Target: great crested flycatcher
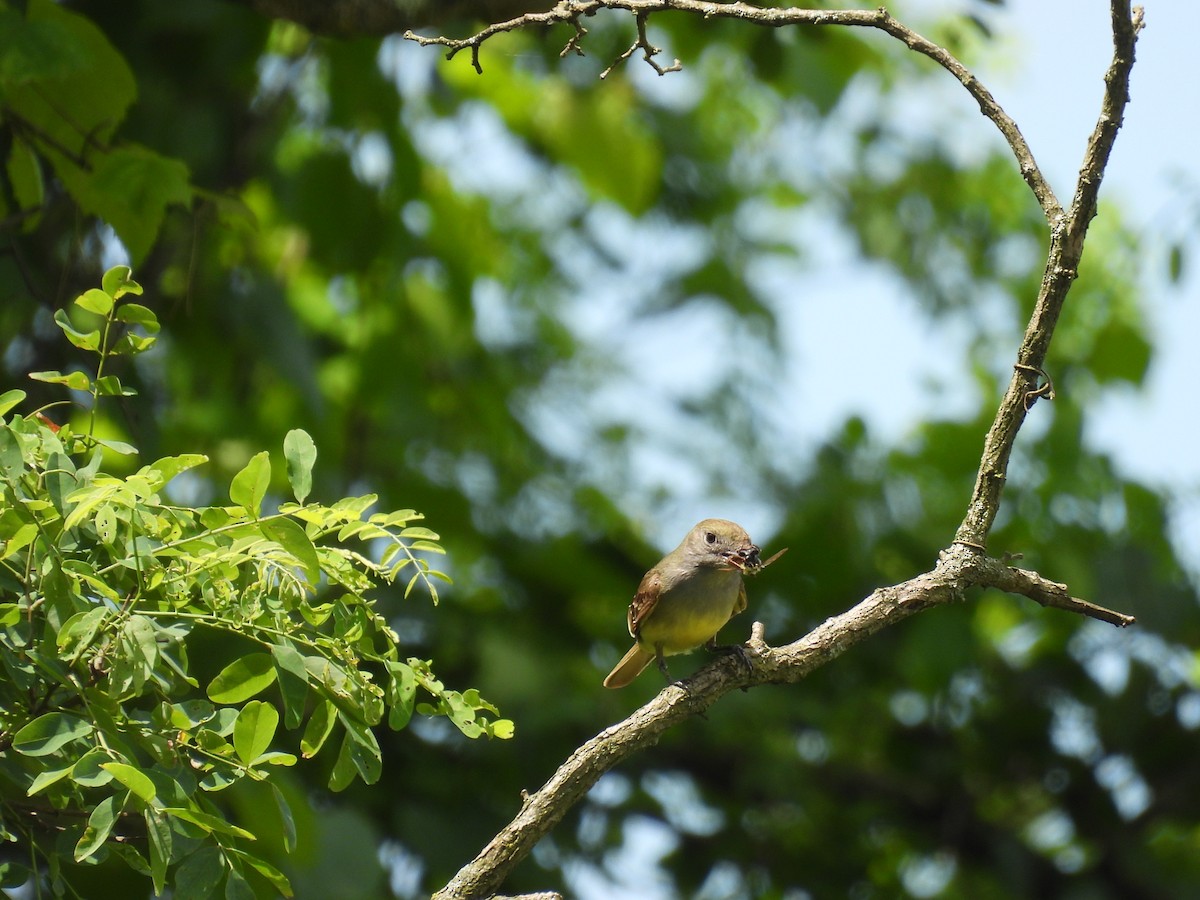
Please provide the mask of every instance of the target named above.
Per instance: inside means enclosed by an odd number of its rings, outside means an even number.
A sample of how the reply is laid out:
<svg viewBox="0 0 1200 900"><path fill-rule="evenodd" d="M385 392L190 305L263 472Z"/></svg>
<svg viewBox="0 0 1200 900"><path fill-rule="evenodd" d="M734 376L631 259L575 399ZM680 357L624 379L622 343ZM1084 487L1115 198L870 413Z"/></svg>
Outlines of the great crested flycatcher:
<svg viewBox="0 0 1200 900"><path fill-rule="evenodd" d="M669 680L664 656L688 652L703 644L715 650L715 635L732 616L744 610L748 604L742 573L761 570L760 550L741 526L725 519L707 519L694 526L679 546L668 554L644 576L629 607L627 618L629 631L636 643L603 681L606 688L620 688L630 683L654 660Z"/></svg>

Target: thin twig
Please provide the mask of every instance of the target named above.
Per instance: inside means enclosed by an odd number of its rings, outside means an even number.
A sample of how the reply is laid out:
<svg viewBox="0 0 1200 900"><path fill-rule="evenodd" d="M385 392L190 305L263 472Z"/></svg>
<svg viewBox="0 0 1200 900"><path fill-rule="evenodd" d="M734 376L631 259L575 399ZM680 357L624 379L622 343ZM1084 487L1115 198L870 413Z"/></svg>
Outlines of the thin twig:
<svg viewBox="0 0 1200 900"><path fill-rule="evenodd" d="M982 113L995 124L1016 158L1021 175L1029 186L1052 227L1056 227L1065 214L1018 127L979 80L953 55L893 17L883 8L868 10L836 10L758 7L744 2L717 3L706 0L563 0L550 11L528 13L506 21L492 24L468 38L426 37L407 30L402 36L423 46L440 45L448 48L447 59L452 59L460 50L471 49L473 67L480 73L479 48L484 42L498 34L533 26L548 26L562 22L576 24L580 17L593 15L602 8L631 12L642 22L648 14L671 11L698 14L706 18L731 18L767 27L800 26L833 26L874 28L882 31L905 44L910 49L929 58L954 76L977 102ZM645 58L659 74L675 70L678 64L660 68L649 52ZM577 29L566 47L580 53L580 34ZM618 62L629 57L642 43L644 26L638 41Z"/></svg>

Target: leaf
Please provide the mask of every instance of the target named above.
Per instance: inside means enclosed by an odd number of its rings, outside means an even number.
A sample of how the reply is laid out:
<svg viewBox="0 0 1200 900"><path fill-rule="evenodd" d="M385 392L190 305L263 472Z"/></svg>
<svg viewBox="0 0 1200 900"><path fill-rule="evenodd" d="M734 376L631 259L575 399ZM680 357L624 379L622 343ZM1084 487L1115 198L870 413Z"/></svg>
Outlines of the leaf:
<svg viewBox="0 0 1200 900"><path fill-rule="evenodd" d="M53 319L67 338L69 342L77 348L93 352L99 351L101 337L98 329L90 332L81 332L72 325L65 310L59 309L53 314Z"/></svg>
<svg viewBox="0 0 1200 900"><path fill-rule="evenodd" d="M73 303L83 309L97 314L103 317L107 316L112 309L114 304L112 297L105 291L93 288L78 296Z"/></svg>
<svg viewBox="0 0 1200 900"><path fill-rule="evenodd" d="M68 660L79 648L88 646L95 637L105 618L111 611L108 607L101 605L72 615L61 627L57 639L57 646L61 656Z"/></svg>
<svg viewBox="0 0 1200 900"><path fill-rule="evenodd" d="M114 375L105 375L96 380L94 384L98 396L136 396L136 390L122 385L118 377Z"/></svg>
<svg viewBox="0 0 1200 900"><path fill-rule="evenodd" d="M270 476L269 454L265 451L261 451L252 458L243 469L234 476L229 493L232 502L242 507L253 517L258 517L263 499L269 486Z"/></svg>
<svg viewBox="0 0 1200 900"><path fill-rule="evenodd" d="M247 700L264 690L276 680L276 674L271 655L266 653L250 653L227 665L210 683L207 692L208 698L217 703L234 704Z"/></svg>
<svg viewBox="0 0 1200 900"><path fill-rule="evenodd" d="M12 748L25 756L39 757L51 754L73 740L89 736L93 730L92 724L86 720L77 716L59 712L50 712L38 717L21 728L13 738Z"/></svg>
<svg viewBox="0 0 1200 900"><path fill-rule="evenodd" d="M83 833L75 847L74 856L75 863L82 862L92 856L105 843L117 819L116 796L110 795L99 802L90 815Z"/></svg>
<svg viewBox="0 0 1200 900"><path fill-rule="evenodd" d="M237 870L231 870L228 875L225 892L225 900L256 900L256 894L242 875Z"/></svg>
<svg viewBox="0 0 1200 900"><path fill-rule="evenodd" d="M302 756L309 758L316 755L329 737L337 720L336 711L332 702L326 699L317 705L310 717L300 743Z"/></svg>
<svg viewBox="0 0 1200 900"><path fill-rule="evenodd" d="M194 824L206 831L228 834L247 840L257 840L256 836L251 832L232 824L222 817L187 807L164 807L160 810L165 814Z"/></svg>
<svg viewBox="0 0 1200 900"><path fill-rule="evenodd" d="M26 796L32 796L50 786L54 784L71 774L74 765L59 769L44 771L38 774L26 792Z"/></svg>
<svg viewBox="0 0 1200 900"><path fill-rule="evenodd" d="M91 390L91 379L83 371L77 371L64 375L58 371L50 370L29 373L28 378L46 383L62 384L71 390L87 391Z"/></svg>
<svg viewBox="0 0 1200 900"><path fill-rule="evenodd" d="M273 705L262 701L251 701L240 711L234 728L233 739L235 750L245 765L251 765L269 748L277 729L280 715Z"/></svg>
<svg viewBox="0 0 1200 900"><path fill-rule="evenodd" d="M352 755L353 742L348 732L343 740L338 756L329 778L328 785L330 790L337 792L346 789L353 781L357 771Z"/></svg>
<svg viewBox="0 0 1200 900"><path fill-rule="evenodd" d="M288 879L277 869L265 861L248 853L231 847L231 852L240 857L257 872L270 882L277 892L284 897L293 897L293 892Z"/></svg>
<svg viewBox="0 0 1200 900"><path fill-rule="evenodd" d="M113 779L113 775L102 766L112 758L105 750L96 749L86 753L74 763L71 773L72 780L76 783L86 787L98 787L110 783Z"/></svg>
<svg viewBox="0 0 1200 900"><path fill-rule="evenodd" d="M282 546L298 561L310 583L314 585L319 581L321 572L319 559L315 547L303 529L292 519L284 517L267 520L262 525L262 533Z"/></svg>
<svg viewBox="0 0 1200 900"><path fill-rule="evenodd" d="M166 873L172 853L172 841L170 824L166 816L159 809L147 808L144 814L149 836L150 863L152 879L156 894L161 894L165 887Z"/></svg>
<svg viewBox="0 0 1200 900"><path fill-rule="evenodd" d="M126 442L109 439L97 439L97 443L122 455L136 455L138 451L136 447Z"/></svg>
<svg viewBox="0 0 1200 900"><path fill-rule="evenodd" d="M413 539L421 539L433 541L440 541L440 537L436 532L422 526L412 526L403 529L400 533L400 538Z"/></svg>
<svg viewBox="0 0 1200 900"><path fill-rule="evenodd" d="M209 900L226 873L219 848L211 843L206 843L181 862L175 873L172 886L172 896L177 900Z"/></svg>
<svg viewBox="0 0 1200 900"><path fill-rule="evenodd" d="M208 457L202 454L182 454L182 455L162 458L143 468L139 474L148 475L151 486L155 491L160 489L181 473L197 466L208 462Z"/></svg>
<svg viewBox="0 0 1200 900"><path fill-rule="evenodd" d="M0 416L4 415L25 400L27 394L23 391L18 389L13 389L0 394Z"/></svg>
<svg viewBox="0 0 1200 900"><path fill-rule="evenodd" d="M295 821L288 803L283 793L278 786L272 781L270 787L279 813L282 826L282 834L285 852L289 854L295 851L297 837Z"/></svg>
<svg viewBox="0 0 1200 900"><path fill-rule="evenodd" d="M288 728L295 728L301 723L308 694L308 672L301 655L291 644L277 644L271 646L271 652L274 659L285 711L285 723Z"/></svg>
<svg viewBox="0 0 1200 900"><path fill-rule="evenodd" d="M11 141L10 153L5 167L16 208L26 213L22 222L14 223L23 233L29 233L36 229L41 219L42 207L45 201L45 184L40 163L37 154L31 145L23 140L16 138Z"/></svg>
<svg viewBox="0 0 1200 900"><path fill-rule="evenodd" d="M102 277L102 288L105 294L115 301L127 293L138 295L143 293L142 287L131 278L132 270L128 265L119 264L108 269Z"/></svg>
<svg viewBox="0 0 1200 900"><path fill-rule="evenodd" d="M102 217L113 227L135 263L144 259L156 239L168 205L189 205L192 197L188 168L182 161L162 155L146 147L131 143L123 143L104 152L93 153L91 169L82 169L62 160L55 168L68 191L84 212Z"/></svg>
<svg viewBox="0 0 1200 900"><path fill-rule="evenodd" d="M109 762L101 765L101 767L112 774L115 779L131 791L133 795L145 803L150 804L156 799L157 793L153 783L142 771L128 764L117 762Z"/></svg>
<svg viewBox="0 0 1200 900"><path fill-rule="evenodd" d="M312 471L317 455L315 444L308 433L298 428L288 432L284 441L284 452L287 465L287 474L298 503L303 504L311 491L312 483Z"/></svg>
<svg viewBox="0 0 1200 900"><path fill-rule="evenodd" d="M157 334L161 327L156 315L150 308L134 303L124 303L117 310L116 319L126 324L139 326L151 335Z"/></svg>
<svg viewBox="0 0 1200 900"><path fill-rule="evenodd" d="M406 727L412 715L417 684L415 675L411 667L406 664L398 662L389 662L388 667L390 677L387 689L389 706L388 723L390 728L397 731Z"/></svg>
<svg viewBox="0 0 1200 900"><path fill-rule="evenodd" d="M359 775L365 784L374 784L379 778L382 768L382 760L380 748L374 735L369 728L343 715L339 717L346 729L346 734L328 786L333 790L338 791L349 785L355 773Z"/></svg>

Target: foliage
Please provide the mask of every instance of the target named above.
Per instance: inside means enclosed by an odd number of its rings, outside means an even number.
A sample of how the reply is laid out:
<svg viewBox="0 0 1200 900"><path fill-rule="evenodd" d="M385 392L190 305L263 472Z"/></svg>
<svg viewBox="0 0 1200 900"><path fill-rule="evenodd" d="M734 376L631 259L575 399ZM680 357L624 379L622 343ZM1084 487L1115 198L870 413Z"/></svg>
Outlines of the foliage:
<svg viewBox="0 0 1200 900"><path fill-rule="evenodd" d="M266 451L254 455L228 486L230 505L194 508L165 499L174 481L207 461L199 453L163 457L122 478L103 471L103 451L136 452L126 445L59 428L39 412L1 422L0 585L0 653L0 733L3 823L7 838L34 850L60 893L68 859L80 865L113 853L152 879L157 894L170 882L173 897L205 897L223 882L227 896L245 896L255 874L290 897L289 880L254 849L255 834L229 821L218 795L246 778L270 783L273 769L318 754L327 742L339 747L327 784L333 790L378 781L383 758L372 727L405 728L414 711L445 715L467 736L511 736L512 725L474 691L446 690L423 659L401 659L397 636L367 596L376 585L402 580L406 597L421 583L437 601L436 578L426 556L445 552L414 509L371 513L376 495L348 497L331 505L308 502L317 450L307 432L292 430L283 443L294 501L266 511L272 466ZM152 348L159 325L153 311L127 299L143 292L121 265L74 302L82 325L60 312L54 320L74 346L98 357L95 378L82 371L33 373L33 378L89 394L93 412L99 398L132 394L106 367ZM283 792L271 787L288 850L296 843L293 817ZM0 398L6 414L22 401L23 391L10 391ZM30 871L10 863L5 880L19 884ZM418 689L430 698L417 705Z"/></svg>
<svg viewBox="0 0 1200 900"><path fill-rule="evenodd" d="M111 167L118 192L147 198L140 233L122 218L132 199L91 207L70 168L11 115L19 84L86 61L81 51L25 64L36 42L3 43L5 253L0 258L0 330L10 379L35 370L76 371L88 352L63 341L51 314L97 282L118 236L156 300L164 352L138 356L105 404L75 409L64 431L137 445L151 461L205 450L211 461L170 483L210 509L255 453L302 427L322 450L313 496L379 494L385 507L412 506L435 514L455 579L435 611L383 585L375 609L409 654L435 660L446 683L476 685L522 726L510 742L469 742L444 718L375 733L383 763L378 783L330 796L328 767L269 767L297 827L288 855L272 791L249 776L205 799L257 838L259 858L288 874L298 897L421 897L446 881L573 749L659 687L651 677L616 695L598 685L624 647L624 606L645 567L700 514L738 517L764 546L793 549L751 587L751 611L774 643L795 637L876 587L924 570L952 534L969 495L980 446L1039 279L1045 234L1019 173L979 135L987 126L957 85L877 35L762 29L672 15L650 19L651 38L685 69L662 79L627 63L601 84L594 77L630 45L633 23L613 14L588 19L587 58L558 58L569 32L511 34L487 43L483 73L398 40L324 40L231 3L5 5L5 37L40 16L78 22L133 74L137 100L120 77L86 79L106 114L85 155L144 148L183 166ZM1048 360L1059 398L1036 406L1020 439L992 546L1139 620L1137 631L1118 635L1009 597L978 596L880 635L795 688L734 697L607 778L512 877L509 892L550 888L705 896L1190 897L1198 877L1195 740L1200 721L1197 591L1170 540L1171 494L1130 479L1087 439L1094 408L1114 390L1137 391L1151 358L1141 242L1112 207L1102 208ZM944 372L905 395L904 361L930 352L882 331L879 309L907 304L918 336L953 331ZM271 650L237 632L192 628L187 669L205 689L232 660ZM819 400L846 382L898 406L916 394L913 426L884 432L849 407L823 420ZM98 864L71 873L85 896L136 896L147 891ZM987 49L967 20L951 18L970 55ZM56 400L58 385L31 383L28 409ZM119 540L144 524L111 502ZM16 434L33 449L49 437L27 417ZM105 450L113 478L137 477L136 466ZM259 547L289 558L297 549L268 534ZM292 513L269 513L305 532L317 527ZM165 180L140 194L135 176ZM744 616L721 639L747 634ZM82 335L99 326L71 316Z"/></svg>

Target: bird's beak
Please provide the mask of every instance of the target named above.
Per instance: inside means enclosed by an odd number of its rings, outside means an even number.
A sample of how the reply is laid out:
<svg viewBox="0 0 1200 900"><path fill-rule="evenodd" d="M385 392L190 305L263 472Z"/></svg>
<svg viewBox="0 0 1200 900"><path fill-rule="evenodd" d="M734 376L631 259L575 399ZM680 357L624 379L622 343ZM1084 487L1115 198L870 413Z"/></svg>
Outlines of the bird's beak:
<svg viewBox="0 0 1200 900"><path fill-rule="evenodd" d="M738 550L726 554L726 558L732 567L744 572L747 568L754 569L759 565L760 561L759 557L760 551L759 547L751 544Z"/></svg>

